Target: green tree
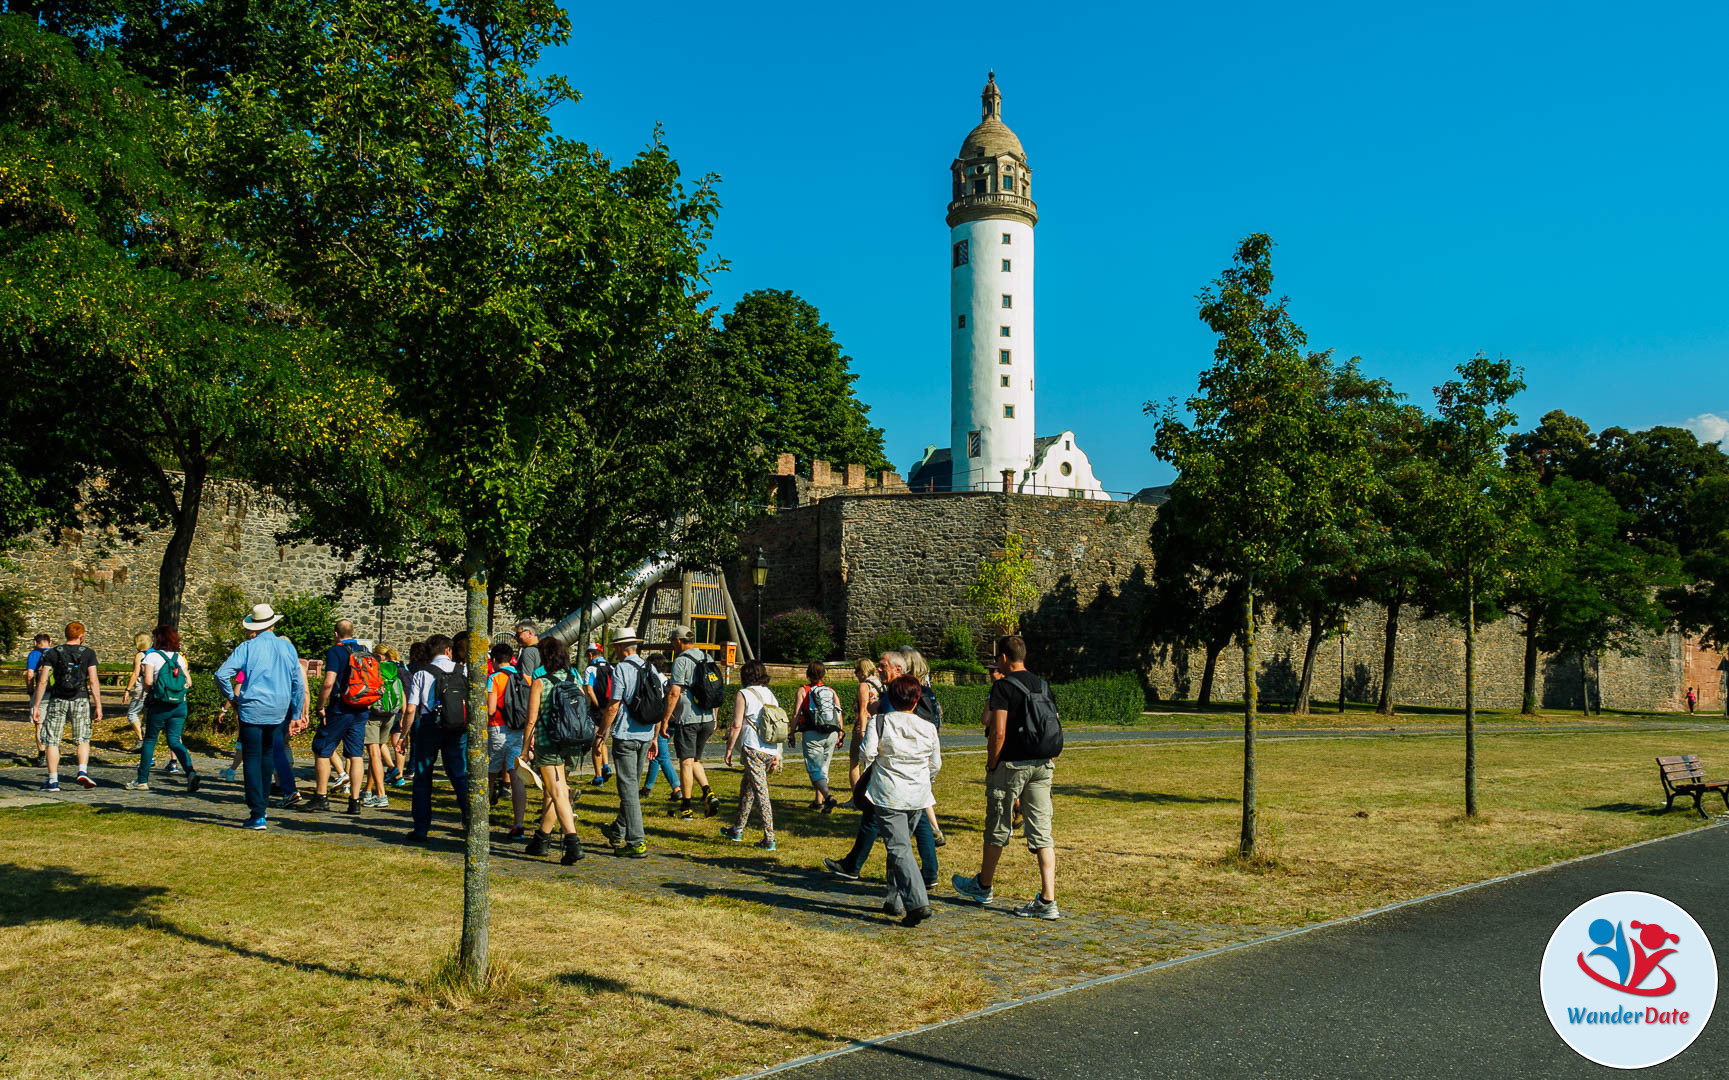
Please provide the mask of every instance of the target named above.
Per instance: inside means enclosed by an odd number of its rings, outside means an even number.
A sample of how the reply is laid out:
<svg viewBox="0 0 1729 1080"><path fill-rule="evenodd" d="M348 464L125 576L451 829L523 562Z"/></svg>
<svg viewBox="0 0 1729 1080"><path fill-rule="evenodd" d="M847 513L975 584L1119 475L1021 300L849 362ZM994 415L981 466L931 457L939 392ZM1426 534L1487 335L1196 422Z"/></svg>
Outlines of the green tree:
<svg viewBox="0 0 1729 1080"><path fill-rule="evenodd" d="M1211 703L1219 655L1243 629L1242 586L1209 558L1210 552L1198 536L1203 518L1186 488L1177 487L1159 509L1148 534L1153 566L1150 584L1152 592L1144 609L1145 637L1155 648L1183 654L1197 648L1203 651L1203 668L1195 696L1196 706L1205 707Z"/></svg>
<svg viewBox="0 0 1729 1080"><path fill-rule="evenodd" d="M1479 355L1457 367L1459 377L1436 388L1437 416L1429 426L1427 451L1434 468L1418 508L1427 547L1439 572L1432 580L1428 606L1459 621L1465 630L1465 814L1474 818L1478 811L1476 776L1476 634L1479 624L1496 618L1516 540L1524 528L1523 507L1529 505L1529 478L1504 467L1510 427L1518 420L1507 404L1525 385L1510 363Z"/></svg>
<svg viewBox="0 0 1729 1080"><path fill-rule="evenodd" d="M1304 351L1306 336L1289 315L1285 299L1272 300L1271 239L1258 233L1240 242L1234 264L1201 294L1200 317L1218 337L1212 365L1201 375L1198 391L1186 404L1192 419L1185 421L1175 404L1145 406L1158 420L1153 452L1180 470L1175 485L1195 510L1194 535L1225 575L1242 589L1242 643L1244 654L1244 759L1242 816L1239 851L1245 858L1257 855L1256 764L1257 699L1256 589L1295 568L1307 532L1338 527L1364 499L1371 470L1362 429L1339 421L1327 405L1328 373Z"/></svg>
<svg viewBox="0 0 1729 1080"><path fill-rule="evenodd" d="M815 306L788 290L759 290L745 294L723 319L723 327L712 336L711 350L722 364L740 373L748 372L758 380L758 395L766 406L755 434L770 457L791 452L801 463L816 460L861 464L874 471L889 466L883 451L883 431L868 422L869 407L856 398L851 363Z"/></svg>
<svg viewBox="0 0 1729 1080"><path fill-rule="evenodd" d="M1375 523L1365 546L1361 570L1362 597L1380 605L1385 612L1382 646L1381 683L1377 711L1380 715L1393 715L1397 701L1398 645L1402 613L1408 604L1421 593L1436 568L1422 536L1421 506L1432 481L1433 462L1427 456L1426 434L1429 420L1419 407L1388 398L1371 417L1371 455L1375 469L1369 508Z"/></svg>
<svg viewBox="0 0 1729 1080"><path fill-rule="evenodd" d="M1005 635L1015 633L1021 618L1037 599L1038 591L1032 579L1035 563L1028 546L1020 535L1011 533L1005 537L1002 551L981 560L974 580L967 592L968 600L978 606L996 633Z"/></svg>
<svg viewBox="0 0 1729 1080"><path fill-rule="evenodd" d="M209 478L220 470L267 480L284 478L288 455L349 444L383 445L393 437L366 406L382 392L373 379L335 363L329 339L268 274L268 262L220 233L173 167L185 150L166 100L101 53L83 57L73 43L17 15L0 16L0 227L0 339L16 391L0 405L0 430L29 434L29 444L0 471L0 521L11 534L43 523L57 530L115 526L128 538L147 527L170 530L158 576L158 622L180 623L186 563Z"/></svg>

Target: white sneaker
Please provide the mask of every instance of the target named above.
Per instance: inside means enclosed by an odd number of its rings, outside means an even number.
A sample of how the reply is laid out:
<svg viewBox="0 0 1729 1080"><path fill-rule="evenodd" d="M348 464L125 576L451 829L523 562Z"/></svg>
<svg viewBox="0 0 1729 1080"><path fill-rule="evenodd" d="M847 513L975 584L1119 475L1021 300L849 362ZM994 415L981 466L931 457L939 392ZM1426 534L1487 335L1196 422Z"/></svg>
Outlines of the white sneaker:
<svg viewBox="0 0 1729 1080"><path fill-rule="evenodd" d="M388 798L382 795L374 794L367 794L360 799L362 807L381 809L389 806Z"/></svg>
<svg viewBox="0 0 1729 1080"><path fill-rule="evenodd" d="M1016 908L1013 913L1016 917L1056 920L1061 917L1057 906L1054 901L1047 901L1040 896L1036 896L1032 900Z"/></svg>
<svg viewBox="0 0 1729 1080"><path fill-rule="evenodd" d="M131 791L150 791L150 783L133 780L125 783L125 789Z"/></svg>
<svg viewBox="0 0 1729 1080"><path fill-rule="evenodd" d="M333 789L335 793L346 793L350 785L349 778L344 774L338 781Z"/></svg>

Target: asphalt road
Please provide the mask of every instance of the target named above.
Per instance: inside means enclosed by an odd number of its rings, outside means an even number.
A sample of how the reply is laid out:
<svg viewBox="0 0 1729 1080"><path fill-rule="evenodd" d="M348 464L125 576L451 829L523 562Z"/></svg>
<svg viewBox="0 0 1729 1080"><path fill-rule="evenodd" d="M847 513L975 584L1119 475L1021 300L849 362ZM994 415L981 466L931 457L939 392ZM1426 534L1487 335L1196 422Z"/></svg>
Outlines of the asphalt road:
<svg viewBox="0 0 1729 1080"><path fill-rule="evenodd" d="M1391 911L1371 918L1246 947L941 1027L778 1073L777 1080L948 1080L958 1078L1128 1080L1149 1077L1477 1077L1542 1078L1618 1075L1575 1055L1557 1036L1543 1013L1538 983L1539 962L1554 927L1577 905L1606 891L1641 890L1667 897L1688 910L1710 936L1720 959L1729 951L1729 828L1717 827ZM1729 1061L1729 1007L1721 999L1711 1021L1688 1051L1641 1074L1659 1077L1720 1077Z"/></svg>

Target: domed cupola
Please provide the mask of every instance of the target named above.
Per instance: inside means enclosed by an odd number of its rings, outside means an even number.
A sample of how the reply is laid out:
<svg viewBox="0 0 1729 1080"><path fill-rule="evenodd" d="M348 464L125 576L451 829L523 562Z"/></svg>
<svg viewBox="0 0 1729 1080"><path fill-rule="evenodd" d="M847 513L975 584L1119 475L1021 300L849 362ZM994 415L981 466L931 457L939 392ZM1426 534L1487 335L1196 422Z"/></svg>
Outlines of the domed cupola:
<svg viewBox="0 0 1729 1080"><path fill-rule="evenodd" d="M951 228L960 223L990 217L1015 217L1036 225L1037 209L1030 192L1031 173L1021 141L1002 119L1002 95L991 72L981 96L982 121L967 135L951 168L953 187L946 221Z"/></svg>

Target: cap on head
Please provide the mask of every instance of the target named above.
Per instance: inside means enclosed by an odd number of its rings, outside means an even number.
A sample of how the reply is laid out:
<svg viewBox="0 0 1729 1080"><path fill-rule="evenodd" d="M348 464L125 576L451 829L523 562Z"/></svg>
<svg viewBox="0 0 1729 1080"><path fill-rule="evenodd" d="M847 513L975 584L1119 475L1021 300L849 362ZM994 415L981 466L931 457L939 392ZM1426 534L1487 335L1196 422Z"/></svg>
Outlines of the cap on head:
<svg viewBox="0 0 1729 1080"><path fill-rule="evenodd" d="M602 645L597 641L591 641L587 646L587 651L592 653L602 651Z"/></svg>
<svg viewBox="0 0 1729 1080"><path fill-rule="evenodd" d="M678 640L689 642L694 641L695 637L693 629L688 624L677 624L672 630L672 637Z"/></svg>

